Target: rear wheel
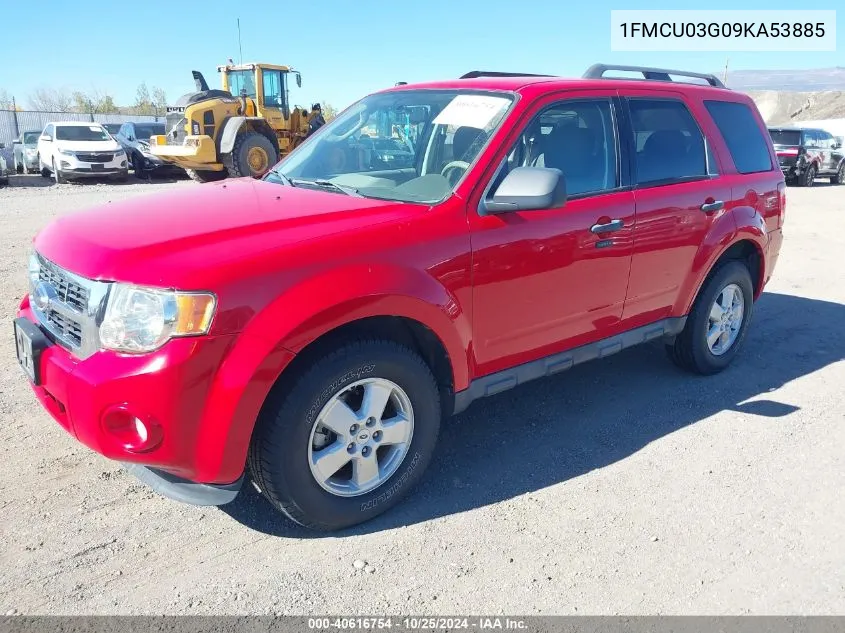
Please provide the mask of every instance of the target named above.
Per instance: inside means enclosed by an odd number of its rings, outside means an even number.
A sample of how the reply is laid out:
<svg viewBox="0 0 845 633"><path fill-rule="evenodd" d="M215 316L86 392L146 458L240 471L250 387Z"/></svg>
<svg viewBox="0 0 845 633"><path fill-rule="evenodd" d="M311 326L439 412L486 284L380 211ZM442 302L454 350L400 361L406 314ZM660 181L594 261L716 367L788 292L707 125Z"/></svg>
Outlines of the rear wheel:
<svg viewBox="0 0 845 633"><path fill-rule="evenodd" d="M714 374L721 371L729 365L739 350L744 339L753 310L753 284L748 268L740 261L729 261L718 268L710 277L701 290L687 319L684 329L666 349L670 357L682 369L703 375Z"/></svg>
<svg viewBox="0 0 845 633"><path fill-rule="evenodd" d="M247 131L238 135L231 153L224 161L231 177L260 176L278 161L278 148L266 136L254 131Z"/></svg>
<svg viewBox="0 0 845 633"><path fill-rule="evenodd" d="M843 160L840 165L839 168L834 176L830 178L830 183L840 185L845 184L845 160Z"/></svg>
<svg viewBox="0 0 845 633"><path fill-rule="evenodd" d="M225 170L219 171L186 169L188 176L193 180L201 183L214 182L222 180L226 178L228 174Z"/></svg>
<svg viewBox="0 0 845 633"><path fill-rule="evenodd" d="M429 367L414 351L393 341L366 339L349 342L319 358L297 376L284 393L268 401L261 414L250 448L248 467L255 484L272 505L300 525L319 530L334 530L355 525L376 517L398 503L420 479L432 455L439 431L441 410L438 387Z"/></svg>
<svg viewBox="0 0 845 633"><path fill-rule="evenodd" d="M815 164L811 164L804 173L802 177L802 185L808 187L812 187L816 178L817 174L817 169Z"/></svg>

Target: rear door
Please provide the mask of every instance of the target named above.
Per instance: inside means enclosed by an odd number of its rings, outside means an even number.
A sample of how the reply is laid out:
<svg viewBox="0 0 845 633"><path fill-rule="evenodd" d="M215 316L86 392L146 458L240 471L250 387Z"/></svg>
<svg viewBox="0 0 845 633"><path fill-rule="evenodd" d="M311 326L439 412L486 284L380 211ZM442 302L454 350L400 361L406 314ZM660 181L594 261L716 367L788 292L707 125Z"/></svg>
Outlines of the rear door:
<svg viewBox="0 0 845 633"><path fill-rule="evenodd" d="M725 215L731 201L731 186L722 179L709 135L691 111L696 106L681 93L667 90L625 90L627 130L633 178L636 219L630 277L623 315L623 320L633 327L675 315L673 309L690 277L699 249L713 225Z"/></svg>

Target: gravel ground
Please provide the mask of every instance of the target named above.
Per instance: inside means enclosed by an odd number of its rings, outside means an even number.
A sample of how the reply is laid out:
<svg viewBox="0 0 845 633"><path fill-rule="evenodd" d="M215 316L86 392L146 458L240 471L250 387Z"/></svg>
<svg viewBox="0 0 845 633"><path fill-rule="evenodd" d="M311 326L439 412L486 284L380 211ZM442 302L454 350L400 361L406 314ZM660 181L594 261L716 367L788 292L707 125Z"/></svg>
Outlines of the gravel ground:
<svg viewBox="0 0 845 633"><path fill-rule="evenodd" d="M199 509L162 499L108 461L76 443L39 408L14 360L11 319L25 288L25 258L32 236L53 217L107 201L195 183L52 185L38 176L18 177L0 195L0 471L3 543L0 573L0 613L53 614L374 614L378 613L483 614L845 614L845 460L845 405L842 386L845 382L845 187L790 188L785 243L775 277L757 307L744 351L731 368L716 377L696 378L675 370L658 346L635 349L479 403L444 427L435 460L415 494L385 517L341 534L313 535L290 525L249 488L232 505Z"/></svg>

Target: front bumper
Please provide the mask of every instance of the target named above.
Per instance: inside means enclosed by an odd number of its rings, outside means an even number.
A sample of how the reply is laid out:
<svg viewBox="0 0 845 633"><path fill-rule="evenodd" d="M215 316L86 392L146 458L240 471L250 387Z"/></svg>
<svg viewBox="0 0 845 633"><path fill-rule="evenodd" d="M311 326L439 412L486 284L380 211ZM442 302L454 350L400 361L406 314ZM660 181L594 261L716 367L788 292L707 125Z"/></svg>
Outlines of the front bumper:
<svg viewBox="0 0 845 633"><path fill-rule="evenodd" d="M213 436L226 435L226 428L216 428L221 422L206 407L216 372L234 341L233 335L174 339L155 352L137 355L100 351L82 361L59 345L39 326L25 296L17 317L34 325L43 336L37 355L36 380L31 386L37 398L57 422L80 442L107 458L131 465L128 469L161 493L178 500L203 505L218 505L233 500L242 483L243 465L226 464L222 446L217 450L205 444L211 430ZM126 410L160 432L161 442L141 452L128 449L124 436L112 433L105 424L106 414L116 408Z"/></svg>
<svg viewBox="0 0 845 633"><path fill-rule="evenodd" d="M225 167L218 161L216 147L213 139L208 135L192 136L186 136L183 143L179 145L171 144L166 144L166 136L160 135L151 137L150 153L154 156L168 162L173 163L184 169L191 169L217 171L222 171Z"/></svg>
<svg viewBox="0 0 845 633"><path fill-rule="evenodd" d="M56 166L63 176L72 177L95 177L107 175L123 174L127 172L128 168L127 158L125 154L116 155L112 160L100 163L93 163L81 160L76 155L56 154L55 157Z"/></svg>

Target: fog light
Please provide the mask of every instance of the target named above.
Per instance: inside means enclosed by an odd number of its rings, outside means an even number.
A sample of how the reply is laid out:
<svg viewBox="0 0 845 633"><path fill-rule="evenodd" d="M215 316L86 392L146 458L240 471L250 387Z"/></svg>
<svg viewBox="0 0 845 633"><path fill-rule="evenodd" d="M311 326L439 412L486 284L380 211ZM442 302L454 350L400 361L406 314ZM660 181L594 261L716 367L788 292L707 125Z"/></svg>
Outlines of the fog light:
<svg viewBox="0 0 845 633"><path fill-rule="evenodd" d="M125 450L138 453L148 451L157 447L163 439L163 429L149 416L138 414L130 410L127 405L116 405L108 409L103 413L101 422L103 430L119 445Z"/></svg>
<svg viewBox="0 0 845 633"><path fill-rule="evenodd" d="M123 161L122 161L120 166L123 167L127 167L127 161L125 160Z"/></svg>
<svg viewBox="0 0 845 633"><path fill-rule="evenodd" d="M65 161L61 161L60 164L61 167L66 168L70 168L71 166L69 162Z"/></svg>

